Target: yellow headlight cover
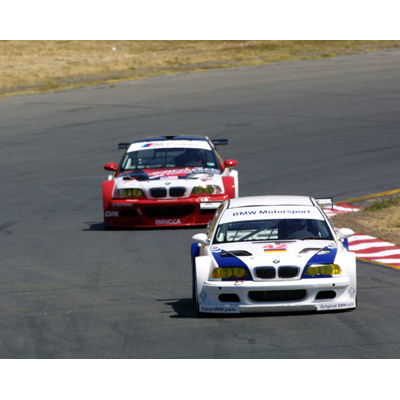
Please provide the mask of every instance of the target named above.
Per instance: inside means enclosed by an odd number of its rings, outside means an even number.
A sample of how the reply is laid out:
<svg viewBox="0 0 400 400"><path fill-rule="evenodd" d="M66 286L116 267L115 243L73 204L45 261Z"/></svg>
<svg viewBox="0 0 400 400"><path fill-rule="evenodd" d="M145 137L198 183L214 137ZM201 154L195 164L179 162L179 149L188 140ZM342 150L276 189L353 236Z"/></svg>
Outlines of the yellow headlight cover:
<svg viewBox="0 0 400 400"><path fill-rule="evenodd" d="M220 270L220 274L221 278L230 278L233 274L232 268L221 268Z"/></svg>
<svg viewBox="0 0 400 400"><path fill-rule="evenodd" d="M124 198L132 196L132 189L123 189L122 191L122 195Z"/></svg>
<svg viewBox="0 0 400 400"><path fill-rule="evenodd" d="M204 187L200 186L197 186L193 188L192 193L196 194L200 194L204 193Z"/></svg>
<svg viewBox="0 0 400 400"><path fill-rule="evenodd" d="M122 197L126 198L131 197L140 197L145 195L141 189L137 189L133 188L135 189L123 189L122 192Z"/></svg>
<svg viewBox="0 0 400 400"><path fill-rule="evenodd" d="M140 189L132 189L132 196L136 197L140 197L144 195L143 191Z"/></svg>
<svg viewBox="0 0 400 400"><path fill-rule="evenodd" d="M314 264L309 266L305 272L306 275L316 276L317 275L330 276L334 275L338 275L342 273L342 271L339 265L335 264Z"/></svg>
<svg viewBox="0 0 400 400"><path fill-rule="evenodd" d="M244 268L238 267L230 268L232 267L224 267L220 268L214 268L211 274L211 278L216 279L232 279L230 280L240 279L244 277L248 277L249 275L248 271Z"/></svg>

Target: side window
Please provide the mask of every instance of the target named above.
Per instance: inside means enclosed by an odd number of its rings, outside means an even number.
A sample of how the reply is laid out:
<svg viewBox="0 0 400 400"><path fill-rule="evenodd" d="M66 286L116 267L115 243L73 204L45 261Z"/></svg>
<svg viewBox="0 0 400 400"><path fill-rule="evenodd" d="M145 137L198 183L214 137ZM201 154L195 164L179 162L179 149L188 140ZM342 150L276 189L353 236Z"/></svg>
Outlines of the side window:
<svg viewBox="0 0 400 400"><path fill-rule="evenodd" d="M221 169L224 165L224 161L223 159L217 150L216 149L214 150L217 157L220 165L219 164L218 169Z"/></svg>
<svg viewBox="0 0 400 400"><path fill-rule="evenodd" d="M121 171L131 170L136 168L136 156L135 158L136 153L132 152L130 153L126 153L125 157L121 165Z"/></svg>

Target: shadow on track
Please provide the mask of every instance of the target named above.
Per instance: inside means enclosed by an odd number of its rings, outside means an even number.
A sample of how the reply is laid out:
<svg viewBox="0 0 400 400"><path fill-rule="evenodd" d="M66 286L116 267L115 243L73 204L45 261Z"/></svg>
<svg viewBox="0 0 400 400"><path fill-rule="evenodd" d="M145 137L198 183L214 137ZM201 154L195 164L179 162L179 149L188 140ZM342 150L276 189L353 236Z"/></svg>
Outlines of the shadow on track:
<svg viewBox="0 0 400 400"><path fill-rule="evenodd" d="M212 313L208 314L203 314L199 315L196 311L192 298L187 298L183 299L159 299L156 301L164 301L166 305L171 306L177 315L171 315L170 318L182 318L207 319L224 318L272 318L304 315L305 316L309 315L324 314L325 312L310 311L292 312L282 312L260 313L231 314L216 314Z"/></svg>

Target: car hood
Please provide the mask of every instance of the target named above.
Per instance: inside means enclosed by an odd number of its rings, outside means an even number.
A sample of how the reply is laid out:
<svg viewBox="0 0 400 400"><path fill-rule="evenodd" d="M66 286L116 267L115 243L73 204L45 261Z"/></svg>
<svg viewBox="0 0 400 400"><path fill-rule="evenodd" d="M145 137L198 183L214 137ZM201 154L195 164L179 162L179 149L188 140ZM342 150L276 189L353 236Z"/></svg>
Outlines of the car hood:
<svg viewBox="0 0 400 400"><path fill-rule="evenodd" d="M151 197L149 190L153 188L168 187L183 187L187 189L183 197L189 197L193 188L200 185L203 186L209 185L218 186L224 191L221 171L213 169L197 168L170 168L168 169L158 169L154 170L150 169L146 169L138 171L131 171L118 175L115 179L116 189L142 189L145 193L147 197Z"/></svg>
<svg viewBox="0 0 400 400"><path fill-rule="evenodd" d="M261 266L296 266L303 268L312 263L333 263L336 257L338 247L336 242L332 240L289 240L285 241L255 242L245 242L227 243L211 246L211 252L216 263L219 267L244 265L250 269Z"/></svg>

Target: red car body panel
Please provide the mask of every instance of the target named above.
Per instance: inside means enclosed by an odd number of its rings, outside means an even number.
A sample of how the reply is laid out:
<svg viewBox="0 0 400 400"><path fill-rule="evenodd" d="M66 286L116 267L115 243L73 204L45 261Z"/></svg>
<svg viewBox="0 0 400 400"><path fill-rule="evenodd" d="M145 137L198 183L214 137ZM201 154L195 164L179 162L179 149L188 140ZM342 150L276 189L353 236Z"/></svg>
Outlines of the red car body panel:
<svg viewBox="0 0 400 400"><path fill-rule="evenodd" d="M103 181L103 199L104 227L109 228L128 228L194 226L207 225L213 216L220 203L228 199L236 197L238 192L237 181L237 173L231 171L231 167L237 166L237 161L228 159L224 162L218 154L218 167L213 169L202 168L198 169L187 167L180 168L176 167L127 171L122 170L114 163L105 164L104 168L112 173L107 181ZM196 194L192 193L193 185L213 185L222 189L210 194ZM133 188L138 188L142 185L143 195L136 198L132 197L122 198L119 192ZM163 189L168 195L155 198L149 195L150 191ZM171 195L173 189L185 189L185 194L179 194ZM199 175L193 178L192 174ZM211 147L216 151L211 142Z"/></svg>

